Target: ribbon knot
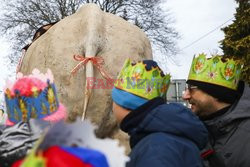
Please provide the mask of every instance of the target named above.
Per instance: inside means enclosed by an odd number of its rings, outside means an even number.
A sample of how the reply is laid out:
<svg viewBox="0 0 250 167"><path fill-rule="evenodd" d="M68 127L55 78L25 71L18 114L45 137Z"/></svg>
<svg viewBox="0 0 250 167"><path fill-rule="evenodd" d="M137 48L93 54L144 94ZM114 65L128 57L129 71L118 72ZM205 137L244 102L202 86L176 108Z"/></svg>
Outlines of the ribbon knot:
<svg viewBox="0 0 250 167"><path fill-rule="evenodd" d="M76 61L80 61L80 63L79 63L75 66L71 72L71 74L75 75L77 71L82 67L84 67L84 65L86 65L89 61L92 62L92 63L99 71L103 77L107 80L111 80L113 78L104 70L103 66L105 63L104 64L104 59L101 57L84 57L81 55L73 55L73 57Z"/></svg>

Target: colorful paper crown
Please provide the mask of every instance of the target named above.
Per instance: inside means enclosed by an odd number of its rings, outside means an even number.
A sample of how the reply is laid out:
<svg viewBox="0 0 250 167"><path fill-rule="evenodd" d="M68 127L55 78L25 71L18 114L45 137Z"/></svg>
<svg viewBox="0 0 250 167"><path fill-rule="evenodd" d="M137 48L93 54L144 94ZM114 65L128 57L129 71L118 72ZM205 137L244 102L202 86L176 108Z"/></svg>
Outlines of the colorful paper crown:
<svg viewBox="0 0 250 167"><path fill-rule="evenodd" d="M144 98L148 100L152 99L156 97L161 97L165 98L167 90L169 86L170 82L170 76L169 74L165 75L164 74L160 68L158 67L157 63L152 60L139 61L138 63L133 64L129 58L125 62L123 67L121 71L118 76L118 78L114 85L117 89L121 89L122 90L138 96Z"/></svg>
<svg viewBox="0 0 250 167"><path fill-rule="evenodd" d="M231 89L236 90L237 88L240 77L242 66L239 62L232 59L225 59L221 56L217 55L210 58L206 58L206 55L203 53L198 55L198 56L193 58L193 60L189 74L188 79L189 80L194 80L213 84L222 86Z"/></svg>
<svg viewBox="0 0 250 167"><path fill-rule="evenodd" d="M76 167L125 167L125 165L129 160L128 156L125 153L125 147L121 146L118 141L110 138L102 139L97 138L95 132L96 127L92 124L90 120L86 120L82 121L78 118L75 122L71 123L66 123L65 121L61 121L55 124L43 135L39 139L22 162L17 162L14 166L19 164L22 167L71 167L69 166ZM82 131L85 133L80 133Z"/></svg>
<svg viewBox="0 0 250 167"><path fill-rule="evenodd" d="M50 70L48 70L47 74L41 74L37 69L33 70L33 74L28 76L23 76L20 72L17 77L17 81L14 84L8 83L4 93L5 95L5 99L8 117L11 122L16 123L22 121L27 121L31 118L36 118L41 119L46 117L57 111L59 107L59 103L57 97L55 85L53 82L53 76Z"/></svg>
<svg viewBox="0 0 250 167"><path fill-rule="evenodd" d="M14 166L23 167L46 167L65 166L86 167L109 167L107 160L104 154L96 150L91 149L87 148L76 147L60 146L52 146L47 149L43 151L39 151L39 152L36 156L36 154L32 152L25 160L20 162L20 161L16 162Z"/></svg>

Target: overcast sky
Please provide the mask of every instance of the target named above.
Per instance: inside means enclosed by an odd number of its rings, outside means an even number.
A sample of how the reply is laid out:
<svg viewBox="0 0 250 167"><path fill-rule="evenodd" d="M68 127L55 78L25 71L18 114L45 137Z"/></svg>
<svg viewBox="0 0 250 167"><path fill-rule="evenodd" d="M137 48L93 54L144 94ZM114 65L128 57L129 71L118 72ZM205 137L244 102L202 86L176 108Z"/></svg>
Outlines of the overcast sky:
<svg viewBox="0 0 250 167"><path fill-rule="evenodd" d="M221 25L232 18L233 18L235 12L236 4L234 0L167 0L167 3L163 6L169 9L176 22L174 24L177 30L180 34L182 38L179 40L178 44L181 49L189 45L189 47L182 50L180 54L178 54L176 59L178 62L179 66L169 63L166 65L161 64L161 67L166 71L170 72L173 79L186 79L188 74L192 59L194 54L200 53L204 52L209 54L215 52L216 50L220 53L223 53L219 48L218 41L222 40L224 36L223 32L217 27ZM3 58L9 51L9 45L4 39L0 38L0 91L5 82L5 80L10 73ZM225 24L222 27L232 23L232 21L230 21ZM209 33L212 32L207 36L198 40L198 39ZM199 41L191 45L196 40Z"/></svg>
<svg viewBox="0 0 250 167"><path fill-rule="evenodd" d="M186 79L188 75L190 66L193 58L194 54L201 53L203 52L208 54L217 52L221 54L222 52L220 48L218 42L224 38L224 33L218 27L223 24L224 24L222 27L232 23L232 21L227 21L234 17L236 5L235 0L167 0L165 7L169 9L175 19L175 26L177 30L180 34L182 38L180 39L178 44L180 49L185 48L177 56L179 66L169 63L167 66L167 68L162 66L163 70L170 72L173 79ZM210 34L200 40L198 39L204 36L209 33ZM198 40L196 43L193 42ZM189 47L185 47L189 45ZM223 23L227 22L226 24ZM189 44L193 43L192 45Z"/></svg>
<svg viewBox="0 0 250 167"><path fill-rule="evenodd" d="M8 44L4 39L0 38L0 93L1 93L3 86L4 85L6 80L8 76L9 75L11 74L6 65L7 59L5 58L9 51L9 46ZM0 99L1 100L1 97ZM1 104L1 101L0 102Z"/></svg>

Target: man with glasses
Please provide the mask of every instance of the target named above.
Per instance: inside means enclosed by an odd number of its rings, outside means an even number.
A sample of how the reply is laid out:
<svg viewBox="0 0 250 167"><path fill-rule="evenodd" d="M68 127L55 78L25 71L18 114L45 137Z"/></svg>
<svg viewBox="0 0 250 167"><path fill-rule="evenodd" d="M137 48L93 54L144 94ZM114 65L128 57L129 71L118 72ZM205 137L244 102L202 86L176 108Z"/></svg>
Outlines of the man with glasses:
<svg viewBox="0 0 250 167"><path fill-rule="evenodd" d="M190 103L191 109L205 124L209 132L209 142L206 149L202 151L201 157L203 157L205 166L220 167L226 166L227 167L249 167L250 163L250 106L249 102L250 98L250 90L249 85L239 80L242 66L239 62L229 59L224 59L220 56L214 56L207 59L205 54L201 54L197 57L194 57L187 82L187 87L183 95L183 99L188 101Z"/></svg>

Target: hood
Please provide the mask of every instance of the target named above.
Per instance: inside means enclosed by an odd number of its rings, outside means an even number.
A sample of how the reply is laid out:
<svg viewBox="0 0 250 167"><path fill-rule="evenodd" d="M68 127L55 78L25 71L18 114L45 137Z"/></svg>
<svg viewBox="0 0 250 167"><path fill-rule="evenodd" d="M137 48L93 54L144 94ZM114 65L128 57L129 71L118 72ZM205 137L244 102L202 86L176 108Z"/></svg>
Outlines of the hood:
<svg viewBox="0 0 250 167"><path fill-rule="evenodd" d="M208 132L204 125L199 119L199 118L192 113L190 109L187 108L181 104L173 103L169 103L171 104L166 104L160 105L150 112L147 115L144 120L140 123L135 132L142 133L163 132L174 135L179 136L190 139L192 141L201 149L206 145Z"/></svg>
<svg viewBox="0 0 250 167"><path fill-rule="evenodd" d="M248 84L246 83L244 84L243 82L242 89L242 94L240 98L236 101L226 113L211 120L205 121L205 124L209 126L216 125L217 129L219 127L223 127L231 123L231 122L240 120L245 119L250 119L250 102L249 104L250 98L250 88Z"/></svg>

